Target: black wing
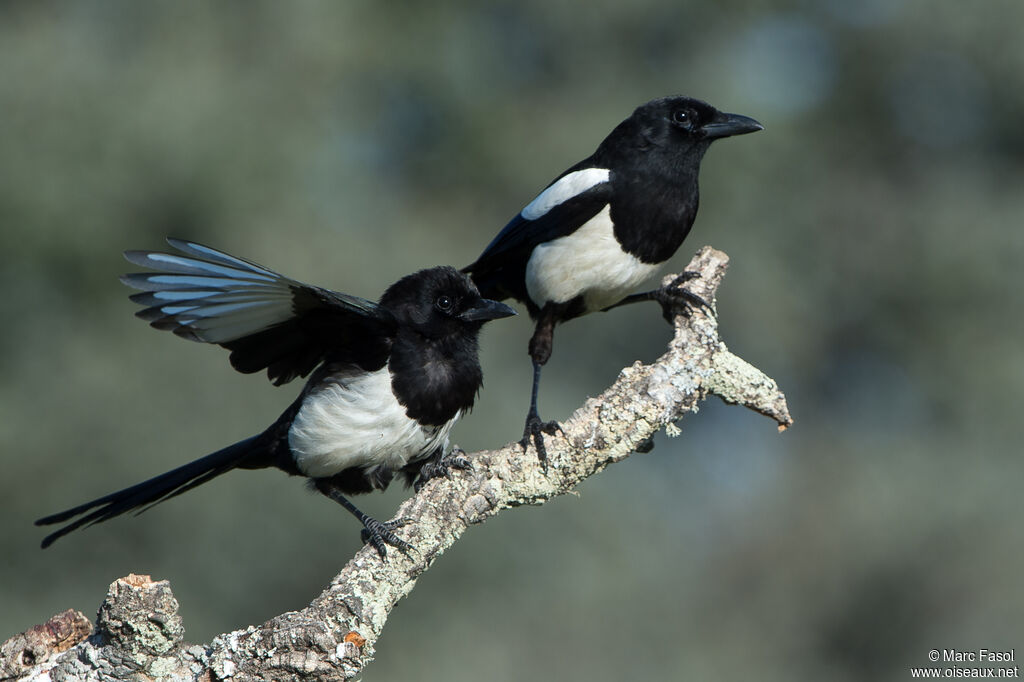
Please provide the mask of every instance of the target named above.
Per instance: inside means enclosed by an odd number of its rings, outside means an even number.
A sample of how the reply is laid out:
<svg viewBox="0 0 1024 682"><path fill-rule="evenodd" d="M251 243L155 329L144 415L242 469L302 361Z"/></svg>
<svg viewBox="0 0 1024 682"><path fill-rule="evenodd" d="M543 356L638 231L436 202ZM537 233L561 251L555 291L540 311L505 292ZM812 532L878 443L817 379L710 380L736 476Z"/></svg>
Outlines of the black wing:
<svg viewBox="0 0 1024 682"><path fill-rule="evenodd" d="M231 350L231 365L242 373L253 373L265 369L276 386L308 374L328 355L372 369L382 366L387 359L396 324L391 314L372 301L303 284L253 263L193 242L169 238L167 243L185 255L131 250L124 254L128 261L160 272L127 274L120 278L124 284L144 291L129 298L146 308L136 314L154 326L193 341L216 344Z"/></svg>
<svg viewBox="0 0 1024 682"><path fill-rule="evenodd" d="M525 282L525 269L534 248L539 245L570 234L603 210L611 202L612 190L609 171L601 168L583 167L582 163L571 168L554 181L504 227L475 262L462 269L470 274L484 297L499 299L511 297L529 303Z"/></svg>

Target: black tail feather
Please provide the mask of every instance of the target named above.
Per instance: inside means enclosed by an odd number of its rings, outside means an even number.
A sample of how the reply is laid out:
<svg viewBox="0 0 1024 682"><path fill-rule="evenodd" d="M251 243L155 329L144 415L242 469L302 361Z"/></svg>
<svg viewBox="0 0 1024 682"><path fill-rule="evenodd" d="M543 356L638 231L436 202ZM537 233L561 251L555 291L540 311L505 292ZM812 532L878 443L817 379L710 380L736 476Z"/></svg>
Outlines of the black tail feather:
<svg viewBox="0 0 1024 682"><path fill-rule="evenodd" d="M244 440L170 471L125 489L58 513L37 520L35 524L40 526L61 523L92 510L91 512L71 522L44 538L41 545L44 549L61 537L79 528L108 520L135 509L140 513L161 502L176 496L240 465L244 460L257 453L262 453L265 440L262 434Z"/></svg>

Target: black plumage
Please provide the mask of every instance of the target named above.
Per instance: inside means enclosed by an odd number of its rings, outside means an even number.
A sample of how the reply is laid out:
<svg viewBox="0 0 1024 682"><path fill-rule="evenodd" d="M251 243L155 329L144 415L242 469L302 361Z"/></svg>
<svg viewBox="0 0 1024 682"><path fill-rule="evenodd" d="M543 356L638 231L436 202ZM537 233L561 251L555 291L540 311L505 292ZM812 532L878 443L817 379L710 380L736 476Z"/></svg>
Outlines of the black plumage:
<svg viewBox="0 0 1024 682"><path fill-rule="evenodd" d="M230 350L231 365L245 374L264 370L276 385L312 374L298 398L263 432L139 484L36 521L37 525L68 523L42 540L43 548L73 530L169 499L232 469L273 467L311 479L311 485L352 512L364 526L364 535L384 557L386 544L406 546L393 532L398 523L381 523L359 511L344 495L385 488L398 473L417 486L453 467L467 467L465 459L448 453L448 432L457 419L471 408L482 381L476 338L485 321L515 314L507 305L483 298L469 278L452 267L435 267L406 276L388 288L378 303L291 280L261 266L193 242L168 239L181 254L127 251L127 260L158 272L128 274L121 280L143 291L130 297L145 308L136 314L154 326L193 341L218 344Z"/></svg>
<svg viewBox="0 0 1024 682"><path fill-rule="evenodd" d="M533 391L522 444L526 447L532 437L542 460L545 456L542 433L558 426L541 422L536 405L541 368L551 355L555 325L578 316L636 300L660 300L665 306L685 303L668 289L628 296L635 286L649 277L676 252L693 225L699 205L698 176L702 157L714 139L762 130L762 125L749 117L721 112L707 103L685 96L658 98L639 107L610 133L592 155L567 169L506 225L474 263L462 269L470 274L484 296L500 300L511 297L525 303L537 326L528 346L534 369Z"/></svg>

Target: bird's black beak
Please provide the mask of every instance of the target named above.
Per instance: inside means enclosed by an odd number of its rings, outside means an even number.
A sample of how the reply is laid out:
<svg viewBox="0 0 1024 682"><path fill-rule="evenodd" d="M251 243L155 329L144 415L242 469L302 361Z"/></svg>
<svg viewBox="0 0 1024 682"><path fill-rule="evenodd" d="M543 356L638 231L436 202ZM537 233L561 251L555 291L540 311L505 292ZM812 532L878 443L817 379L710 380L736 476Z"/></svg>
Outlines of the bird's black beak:
<svg viewBox="0 0 1024 682"><path fill-rule="evenodd" d="M488 299L480 299L475 305L463 311L459 316L461 320L469 322L476 321L487 321L515 315L517 314L515 310L506 304L496 301Z"/></svg>
<svg viewBox="0 0 1024 682"><path fill-rule="evenodd" d="M764 126L754 119L740 114L721 113L702 127L706 137L714 139L750 133L763 130Z"/></svg>

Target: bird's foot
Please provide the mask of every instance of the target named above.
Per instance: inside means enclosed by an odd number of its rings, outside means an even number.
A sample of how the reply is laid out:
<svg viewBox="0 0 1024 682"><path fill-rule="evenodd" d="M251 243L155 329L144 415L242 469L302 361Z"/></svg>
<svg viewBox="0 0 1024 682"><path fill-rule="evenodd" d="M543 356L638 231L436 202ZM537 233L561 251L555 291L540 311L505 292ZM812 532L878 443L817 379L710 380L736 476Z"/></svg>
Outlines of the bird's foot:
<svg viewBox="0 0 1024 682"><path fill-rule="evenodd" d="M464 450L456 446L447 454L427 462L422 466L414 484L414 489L417 493L431 480L442 476L451 479L451 473L452 469L465 470L470 470L472 466Z"/></svg>
<svg viewBox="0 0 1024 682"><path fill-rule="evenodd" d="M412 522L412 520L405 517L384 522L380 522L368 516L363 520L364 528L361 532L361 538L364 544L370 544L375 548L382 560L386 559L387 552L386 545L391 545L406 554L412 549L411 545L397 536L393 531Z"/></svg>
<svg viewBox="0 0 1024 682"><path fill-rule="evenodd" d="M679 315L688 318L696 308L703 308L710 315L714 314L713 306L701 296L683 287L684 284L700 276L700 273L693 271L685 271L665 286L650 292L651 298L661 304L663 317L671 324L674 318Z"/></svg>
<svg viewBox="0 0 1024 682"><path fill-rule="evenodd" d="M535 413L531 413L528 417L525 425L523 437L519 443L523 447L524 453L528 450L531 443L535 446L538 458L545 472L547 468L547 453L543 438L543 434L547 434L552 435L561 430L560 424L556 421L551 421L545 422Z"/></svg>

